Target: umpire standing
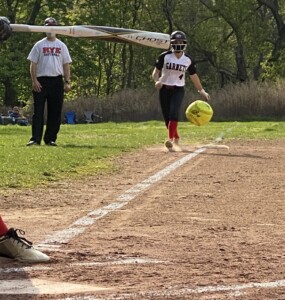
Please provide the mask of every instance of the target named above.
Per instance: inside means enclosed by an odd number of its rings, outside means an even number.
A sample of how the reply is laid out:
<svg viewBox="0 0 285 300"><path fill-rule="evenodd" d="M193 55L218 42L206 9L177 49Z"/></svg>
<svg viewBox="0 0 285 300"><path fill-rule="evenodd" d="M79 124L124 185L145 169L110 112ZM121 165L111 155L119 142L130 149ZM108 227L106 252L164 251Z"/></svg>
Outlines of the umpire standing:
<svg viewBox="0 0 285 300"><path fill-rule="evenodd" d="M47 36L36 43L33 47L27 58L30 62L30 71L32 82L34 106L34 113L32 119L32 137L26 146L41 145L42 136L46 145L53 146L57 146L56 141L58 133L60 129L62 108L64 97L64 92L68 92L71 88L70 83L70 68L71 58L67 47L63 42L56 38L55 33L46 33ZM57 21L53 18L50 17L45 20L44 25L47 26L57 26ZM44 117L45 103L47 103L47 120L45 133L43 137L44 125Z"/></svg>

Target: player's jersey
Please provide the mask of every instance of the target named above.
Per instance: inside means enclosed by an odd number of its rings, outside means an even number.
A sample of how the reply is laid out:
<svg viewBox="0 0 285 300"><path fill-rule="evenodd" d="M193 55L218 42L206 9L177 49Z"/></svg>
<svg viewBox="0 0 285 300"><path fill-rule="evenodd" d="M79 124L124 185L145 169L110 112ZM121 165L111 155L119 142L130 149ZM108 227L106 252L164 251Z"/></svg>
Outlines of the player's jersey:
<svg viewBox="0 0 285 300"><path fill-rule="evenodd" d="M37 42L32 49L27 59L37 64L37 77L45 76L50 77L55 77L60 75L64 75L63 65L72 61L67 47L63 42L57 39L54 41L50 41L44 38Z"/></svg>
<svg viewBox="0 0 285 300"><path fill-rule="evenodd" d="M161 71L161 76L158 80L165 85L174 86L185 86L185 76L187 71L191 75L196 74L196 69L192 59L185 53L178 59L172 51L167 51L160 54L155 64L156 68Z"/></svg>

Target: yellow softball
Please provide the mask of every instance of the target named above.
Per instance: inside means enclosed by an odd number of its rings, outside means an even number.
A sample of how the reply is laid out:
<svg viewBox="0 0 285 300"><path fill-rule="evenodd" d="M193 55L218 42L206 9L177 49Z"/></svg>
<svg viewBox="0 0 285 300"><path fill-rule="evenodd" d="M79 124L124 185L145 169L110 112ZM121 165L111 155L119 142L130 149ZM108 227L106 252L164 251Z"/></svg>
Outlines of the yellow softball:
<svg viewBox="0 0 285 300"><path fill-rule="evenodd" d="M206 102L201 100L197 100L193 102L187 107L185 114L187 119L192 123L197 126L201 126L207 124L211 119L213 115L213 110L211 106Z"/></svg>

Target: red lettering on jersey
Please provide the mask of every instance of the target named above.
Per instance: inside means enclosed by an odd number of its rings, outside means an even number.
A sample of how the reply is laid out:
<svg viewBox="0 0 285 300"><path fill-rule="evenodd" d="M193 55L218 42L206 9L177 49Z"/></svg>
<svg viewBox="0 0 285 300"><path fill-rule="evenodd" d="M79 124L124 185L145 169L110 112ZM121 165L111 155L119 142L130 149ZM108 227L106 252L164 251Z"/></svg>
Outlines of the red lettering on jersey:
<svg viewBox="0 0 285 300"><path fill-rule="evenodd" d="M55 47L43 47L43 54L47 55L49 54L59 56L57 55L61 54L61 48Z"/></svg>

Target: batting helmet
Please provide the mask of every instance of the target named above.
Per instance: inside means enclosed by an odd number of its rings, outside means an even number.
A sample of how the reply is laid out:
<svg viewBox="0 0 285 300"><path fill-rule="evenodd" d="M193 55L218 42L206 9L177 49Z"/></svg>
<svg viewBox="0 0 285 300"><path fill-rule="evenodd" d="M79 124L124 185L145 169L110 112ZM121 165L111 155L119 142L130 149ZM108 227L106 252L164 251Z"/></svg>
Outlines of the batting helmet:
<svg viewBox="0 0 285 300"><path fill-rule="evenodd" d="M5 17L0 17L0 42L7 40L11 35L12 33L12 28L11 28L9 19Z"/></svg>
<svg viewBox="0 0 285 300"><path fill-rule="evenodd" d="M170 41L171 47L174 52L178 52L185 51L187 45L187 41L185 33L181 31L175 31L171 34L170 39Z"/></svg>
<svg viewBox="0 0 285 300"><path fill-rule="evenodd" d="M46 26L57 26L57 22L55 18L49 17L45 19L44 24Z"/></svg>

